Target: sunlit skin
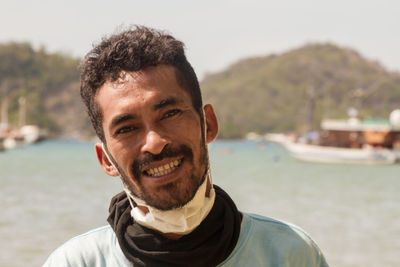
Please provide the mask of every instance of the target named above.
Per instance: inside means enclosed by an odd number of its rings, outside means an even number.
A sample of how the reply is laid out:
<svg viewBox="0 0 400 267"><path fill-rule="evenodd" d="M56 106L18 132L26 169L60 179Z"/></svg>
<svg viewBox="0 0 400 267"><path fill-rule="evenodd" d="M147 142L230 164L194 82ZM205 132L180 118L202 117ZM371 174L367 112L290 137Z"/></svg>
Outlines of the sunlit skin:
<svg viewBox="0 0 400 267"><path fill-rule="evenodd" d="M136 72L127 73L117 82L106 82L98 91L95 99L100 107L103 115L103 128L108 152L114 160L132 193L144 200L150 205L162 209L168 209L181 206L192 198L200 183L206 168L206 152L202 134L201 119L199 113L194 109L190 95L180 87L176 79L175 70L172 66L160 65ZM218 129L216 117L211 105L204 106L206 125L205 142L209 143L215 139ZM101 148L101 144L96 144L97 157L104 171L110 176L119 176L120 174L107 158ZM159 160L147 162L148 155L158 155L168 150L178 151L182 145L191 151L193 158L180 153ZM155 168L178 161L179 166L173 167L173 172L156 176L150 174ZM136 174L132 170L132 165L136 161L141 163Z"/></svg>

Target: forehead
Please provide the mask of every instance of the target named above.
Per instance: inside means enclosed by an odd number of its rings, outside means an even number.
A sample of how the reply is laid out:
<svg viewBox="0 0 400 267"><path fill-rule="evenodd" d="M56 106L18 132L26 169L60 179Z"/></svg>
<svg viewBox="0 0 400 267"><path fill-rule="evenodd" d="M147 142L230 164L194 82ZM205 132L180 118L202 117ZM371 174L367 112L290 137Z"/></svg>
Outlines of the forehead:
<svg viewBox="0 0 400 267"><path fill-rule="evenodd" d="M134 72L128 72L122 71L119 78L115 82L108 81L99 89L106 87L114 89L115 93L125 93L129 92L131 93L136 90L141 89L153 90L166 91L183 90L179 84L177 80L175 69L173 66L165 65L157 65L159 66L150 67L146 68L146 69Z"/></svg>
<svg viewBox="0 0 400 267"><path fill-rule="evenodd" d="M102 111L104 118L111 111L121 112L127 109L135 107L140 108L145 108L155 102L163 100L163 98L174 97L186 102L192 106L191 97L180 85L177 80L175 69L173 66L165 65L159 65L154 67L149 67L143 70L135 72L122 72L119 79L115 82L107 81L98 89L96 96L96 101Z"/></svg>

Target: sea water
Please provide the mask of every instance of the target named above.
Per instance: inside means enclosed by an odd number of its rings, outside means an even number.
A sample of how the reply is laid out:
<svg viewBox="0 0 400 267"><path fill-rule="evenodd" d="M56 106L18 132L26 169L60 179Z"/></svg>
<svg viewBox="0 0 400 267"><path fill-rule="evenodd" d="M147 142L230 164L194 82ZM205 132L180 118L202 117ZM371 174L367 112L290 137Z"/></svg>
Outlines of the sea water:
<svg viewBox="0 0 400 267"><path fill-rule="evenodd" d="M360 266L400 266L400 165L378 166L338 165L304 163L293 160L281 147L266 143L243 141L218 141L210 144L210 155L212 167L213 181L227 191L242 211L259 214L293 223L301 227L312 236L323 252L330 266ZM0 266L41 266L51 252L71 237L107 223L108 205L112 196L121 191L121 184L118 178L106 176L97 162L93 143L63 142L52 141L16 149L0 153Z"/></svg>

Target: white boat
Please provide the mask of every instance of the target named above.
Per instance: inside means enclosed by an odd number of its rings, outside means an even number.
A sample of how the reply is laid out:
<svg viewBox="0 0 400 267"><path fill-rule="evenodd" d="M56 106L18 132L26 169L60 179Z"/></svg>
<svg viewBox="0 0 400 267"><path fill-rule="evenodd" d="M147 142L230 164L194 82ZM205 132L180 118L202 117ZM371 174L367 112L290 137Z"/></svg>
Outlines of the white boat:
<svg viewBox="0 0 400 267"><path fill-rule="evenodd" d="M346 120L323 120L321 123L321 132L311 132L303 136L296 138L280 134L268 134L264 136L267 141L278 143L284 146L295 159L312 162L335 163L362 164L392 164L400 160L400 110L394 110L390 115L390 120L361 120L354 116Z"/></svg>
<svg viewBox="0 0 400 267"><path fill-rule="evenodd" d="M38 126L34 125L25 125L20 128L20 129L12 131L9 131L9 133L3 140L2 144L4 149L8 150L14 148L23 146L28 145L39 142L45 139L46 139L46 135L45 131L41 130Z"/></svg>
<svg viewBox="0 0 400 267"><path fill-rule="evenodd" d="M294 158L303 161L311 162L330 163L353 164L366 164L370 165L375 164L392 164L396 162L397 157L395 152L391 150L383 148L377 148L369 147L357 149L358 148L344 148L323 146L306 144L291 142L284 142L284 146Z"/></svg>
<svg viewBox="0 0 400 267"><path fill-rule="evenodd" d="M281 133L267 133L269 134L265 134L264 139L269 142L283 145L284 144L289 141L290 138L285 134Z"/></svg>
<svg viewBox="0 0 400 267"><path fill-rule="evenodd" d="M19 126L17 129L9 127L8 118L8 101L6 96L2 101L0 107L0 150L7 150L15 148L15 147L27 145L42 141L42 140L46 139L47 133L35 125L25 125L26 111L26 100L23 96L19 100L20 109L19 112Z"/></svg>

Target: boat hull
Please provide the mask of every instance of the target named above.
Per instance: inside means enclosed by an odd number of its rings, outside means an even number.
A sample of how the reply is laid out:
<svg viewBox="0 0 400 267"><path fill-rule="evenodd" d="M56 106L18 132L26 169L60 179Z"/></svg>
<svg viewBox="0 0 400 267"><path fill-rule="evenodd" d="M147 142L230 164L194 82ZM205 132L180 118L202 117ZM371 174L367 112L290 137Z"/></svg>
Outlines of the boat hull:
<svg viewBox="0 0 400 267"><path fill-rule="evenodd" d="M293 157L302 161L312 162L329 163L352 164L365 164L369 165L384 164L392 164L396 162L398 156L394 152L388 149L362 148L364 149L340 148L305 144L290 142L286 142L284 145Z"/></svg>

